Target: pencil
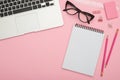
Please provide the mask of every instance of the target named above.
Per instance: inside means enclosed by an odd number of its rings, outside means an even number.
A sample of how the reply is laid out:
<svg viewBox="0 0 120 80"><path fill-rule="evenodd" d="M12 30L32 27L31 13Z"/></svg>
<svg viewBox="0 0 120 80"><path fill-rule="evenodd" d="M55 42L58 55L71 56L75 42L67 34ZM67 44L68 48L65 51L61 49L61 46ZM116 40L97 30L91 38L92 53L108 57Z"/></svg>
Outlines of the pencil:
<svg viewBox="0 0 120 80"><path fill-rule="evenodd" d="M116 29L116 31L112 44L109 52L108 55L105 65L105 69L107 67L108 63L109 60L114 46L114 44L116 40L119 30L120 29Z"/></svg>
<svg viewBox="0 0 120 80"><path fill-rule="evenodd" d="M101 70L101 78L103 76L104 68L106 55L107 48L108 42L108 35L106 38L105 45L103 58Z"/></svg>

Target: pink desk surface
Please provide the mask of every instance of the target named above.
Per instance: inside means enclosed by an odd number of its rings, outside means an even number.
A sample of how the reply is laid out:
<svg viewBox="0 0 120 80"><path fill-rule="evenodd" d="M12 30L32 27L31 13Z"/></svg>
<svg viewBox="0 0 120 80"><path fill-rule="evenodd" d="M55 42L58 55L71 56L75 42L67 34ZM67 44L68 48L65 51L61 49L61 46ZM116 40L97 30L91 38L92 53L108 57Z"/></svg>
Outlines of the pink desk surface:
<svg viewBox="0 0 120 80"><path fill-rule="evenodd" d="M94 77L90 77L85 75L69 71L62 69L62 65L66 51L68 43L70 37L70 33L72 28L72 25L76 22L80 23L77 18L66 14L65 12L61 12L63 13L64 25L64 26L53 29L42 31L36 33L32 33L17 37L0 41L0 80L120 80L120 34L119 32L112 54L112 55L110 59L109 64L105 70L104 76L100 78L100 74L102 59L104 47L104 44L101 51L101 52L96 69ZM120 26L119 23L120 19L116 19L109 21L113 26L113 28L111 28L107 27L107 21L105 21L104 25L100 23L96 26L97 28L104 29L105 33L105 37L108 33L109 37L109 43L108 50L109 50L116 28L119 28L120 30ZM61 11L64 7L64 5L66 0L60 0L61 6ZM99 24L100 24L102 25L100 26Z"/></svg>

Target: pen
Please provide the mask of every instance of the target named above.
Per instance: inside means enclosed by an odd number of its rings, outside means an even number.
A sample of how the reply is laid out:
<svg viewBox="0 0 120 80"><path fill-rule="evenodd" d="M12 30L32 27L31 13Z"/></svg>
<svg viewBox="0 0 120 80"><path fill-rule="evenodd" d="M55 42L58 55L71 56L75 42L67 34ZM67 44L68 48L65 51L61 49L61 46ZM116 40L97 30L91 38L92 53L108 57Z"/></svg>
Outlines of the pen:
<svg viewBox="0 0 120 80"><path fill-rule="evenodd" d="M101 78L103 76L104 68L105 61L107 48L108 42L108 35L106 38L105 45L103 58L101 70Z"/></svg>
<svg viewBox="0 0 120 80"><path fill-rule="evenodd" d="M105 65L106 68L108 64L108 62L109 60L114 46L114 44L116 40L119 30L120 29L116 29L116 32L111 46L107 59Z"/></svg>

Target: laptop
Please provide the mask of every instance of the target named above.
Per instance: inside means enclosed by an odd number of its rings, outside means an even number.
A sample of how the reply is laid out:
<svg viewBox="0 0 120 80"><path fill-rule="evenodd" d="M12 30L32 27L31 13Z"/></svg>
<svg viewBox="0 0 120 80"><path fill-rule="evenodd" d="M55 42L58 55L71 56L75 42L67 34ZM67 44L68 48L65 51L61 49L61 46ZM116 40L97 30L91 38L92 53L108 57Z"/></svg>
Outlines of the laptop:
<svg viewBox="0 0 120 80"><path fill-rule="evenodd" d="M64 25L63 24L63 21L60 9L59 0L0 0L0 39L4 39L20 35L31 32L34 32L48 29L53 28L60 26Z"/></svg>

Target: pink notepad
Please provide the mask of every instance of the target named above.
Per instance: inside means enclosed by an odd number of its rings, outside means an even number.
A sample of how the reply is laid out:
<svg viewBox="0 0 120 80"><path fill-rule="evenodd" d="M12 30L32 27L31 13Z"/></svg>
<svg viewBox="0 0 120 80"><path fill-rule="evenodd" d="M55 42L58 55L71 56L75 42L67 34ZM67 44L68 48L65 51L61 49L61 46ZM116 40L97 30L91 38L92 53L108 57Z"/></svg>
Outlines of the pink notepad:
<svg viewBox="0 0 120 80"><path fill-rule="evenodd" d="M105 13L106 11L106 16L108 20L113 19L118 17L118 15L115 2L113 1L105 3L104 2Z"/></svg>

